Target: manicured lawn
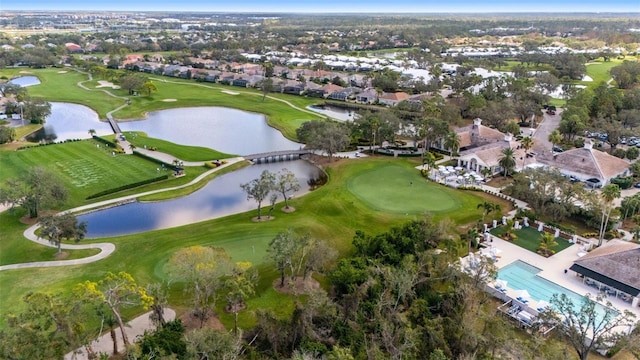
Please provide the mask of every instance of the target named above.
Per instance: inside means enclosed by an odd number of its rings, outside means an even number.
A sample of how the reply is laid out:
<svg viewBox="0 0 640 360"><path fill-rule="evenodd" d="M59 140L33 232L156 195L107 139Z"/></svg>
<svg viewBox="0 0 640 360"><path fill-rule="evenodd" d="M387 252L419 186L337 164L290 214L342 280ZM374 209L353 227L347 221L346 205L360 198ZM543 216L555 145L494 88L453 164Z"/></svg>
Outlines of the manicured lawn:
<svg viewBox="0 0 640 360"><path fill-rule="evenodd" d="M396 165L391 164L384 166L379 166L348 180L348 188L354 195L374 209L396 213L419 214L426 212L451 212L460 208L462 204L458 200L459 195L440 185L426 180L414 169Z"/></svg>
<svg viewBox="0 0 640 360"><path fill-rule="evenodd" d="M125 103L125 100L113 97L108 95L99 89L88 91L78 86L77 83L87 80L89 76L77 72L67 68L58 68L36 69L21 68L17 69L1 69L0 75L8 75L8 77L27 75L37 76L42 84L28 87L28 93L32 96L42 97L51 102L67 102L81 104L92 108L99 114L100 118L106 118L106 113Z"/></svg>
<svg viewBox="0 0 640 360"><path fill-rule="evenodd" d="M30 134L40 129L44 125L38 124L25 124L25 126L20 126L16 128L15 127L16 135L16 139L21 139Z"/></svg>
<svg viewBox="0 0 640 360"><path fill-rule="evenodd" d="M99 242L108 241L116 244L116 252L105 260L81 266L60 268L11 270L0 272L0 318L22 307L20 299L26 292L36 289L43 290L69 289L75 284L88 279L99 279L108 271L128 271L142 284L166 279L165 265L171 254L184 247L194 245L208 245L224 247L234 261L249 261L259 268L261 280L256 298L249 302L250 308L241 315L243 326L253 324L255 318L252 314L256 308L272 309L282 314L292 309L291 297L272 291L270 283L278 276L266 257L266 249L270 240L279 232L290 228L299 233L308 233L318 239L327 241L343 255L352 249L351 241L356 230L363 230L369 234L376 234L415 218L421 213L409 202L406 211L402 213L399 205L395 205L397 211L374 209L349 189L349 179L359 177L377 168L390 168L379 173L381 193L399 177L407 176L405 184L414 179L414 189L425 179L417 179L411 174L414 164L404 159L371 158L354 160L342 160L329 165L327 169L330 181L327 185L304 196L294 199L291 203L297 210L292 213L284 213L280 211L282 204L276 206L274 221L255 223L250 220L255 211L185 226L140 234L103 239L87 240L83 242ZM435 219L448 217L458 224L476 221L481 215L476 206L482 199L473 193L442 188L459 207L457 212L435 213ZM17 223L19 215L0 214L0 225L3 229L3 241L15 245L17 241L25 242L27 247L33 246L21 237L26 225ZM170 302L179 306L188 305L179 284L172 287ZM29 251L14 255L14 261L33 261ZM220 312L223 323L231 325L234 316ZM415 191L407 184L406 192L411 193ZM4 251L0 242L0 253Z"/></svg>
<svg viewBox="0 0 640 360"><path fill-rule="evenodd" d="M88 196L101 191L153 178L158 176L157 165L149 161L136 156L126 155L120 155L112 156L111 151L102 144L97 148L98 142L92 139L69 143L35 147L17 151L0 151L0 166L3 170L0 174L0 182L16 176L32 167L39 166L46 168L61 177L70 193L71 203L81 202Z"/></svg>
<svg viewBox="0 0 640 360"><path fill-rule="evenodd" d="M587 75L593 79L593 82L581 82L581 83L590 87L595 87L601 82L607 82L611 77L610 73L610 69L621 64L621 61L613 60L608 62L600 61L596 62L586 65Z"/></svg>
<svg viewBox="0 0 640 360"><path fill-rule="evenodd" d="M235 155L223 153L206 147L188 146L179 145L171 142L155 138L148 137L144 132L125 132L126 137L129 142L138 148L142 149L146 145L147 149L154 147L159 151L170 154L183 161L205 161L235 157ZM104 137L112 141L116 137L114 135Z"/></svg>
<svg viewBox="0 0 640 360"><path fill-rule="evenodd" d="M296 141L295 131L303 122L323 117L303 109L307 106L318 103L318 99L282 94L270 94L271 98L262 101L262 92L252 89L197 82L190 80L149 75L159 91L150 95L129 96L125 89L95 88L98 79L88 82L88 76L66 68L32 69L20 68L22 69L2 69L0 76L14 77L24 75L36 75L42 84L27 88L30 95L43 97L50 101L78 103L88 106L95 110L103 120L107 113L124 104L125 100L107 95L103 90L108 91L115 95L129 97L132 103L114 114L115 119L141 119L149 112L180 107L209 106L221 106L265 114L268 118L268 123L282 132L285 137ZM79 81L91 90L86 90L78 86ZM165 99L176 99L176 102L166 102Z"/></svg>
<svg viewBox="0 0 640 360"><path fill-rule="evenodd" d="M3 228L0 232L0 265L5 265L23 262L27 259L33 259L29 261L46 260L53 260L58 249L38 245L23 238L21 235L26 226L15 219L19 216L24 215L24 211L16 209L16 215L9 214L9 212L0 213L0 228ZM98 253L98 249L90 249L86 250L64 250L70 255L65 259L73 259L87 257Z"/></svg>
<svg viewBox="0 0 640 360"><path fill-rule="evenodd" d="M319 102L317 100L291 95L273 94L278 100L269 98L262 102L262 93L254 89L236 87L190 81L174 78L150 76L159 90L150 96L139 96L131 97L131 105L115 113L114 118L123 119L142 118L143 113L160 110L181 107L210 106L220 106L264 114L268 117L268 123L282 132L287 138L295 140L296 136L295 131L303 122L320 118L320 116L293 108L283 101L290 101L300 108ZM166 99L175 99L176 101L168 102L162 101Z"/></svg>
<svg viewBox="0 0 640 360"><path fill-rule="evenodd" d="M536 253L539 246L542 235L535 227L523 227L522 229L516 230L512 233L516 234L517 239L512 242L519 246ZM567 248L573 244L561 238L555 238L558 245L552 248L557 253ZM506 232L506 227L501 226L489 231L494 235L500 237Z"/></svg>

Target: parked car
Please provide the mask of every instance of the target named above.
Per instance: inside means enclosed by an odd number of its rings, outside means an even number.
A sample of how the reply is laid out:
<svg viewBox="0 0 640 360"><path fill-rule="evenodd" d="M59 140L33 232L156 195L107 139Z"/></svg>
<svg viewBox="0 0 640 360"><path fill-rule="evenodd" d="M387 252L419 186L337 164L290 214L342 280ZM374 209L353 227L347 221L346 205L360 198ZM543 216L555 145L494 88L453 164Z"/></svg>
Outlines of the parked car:
<svg viewBox="0 0 640 360"><path fill-rule="evenodd" d="M564 150L564 149L558 146L553 146L553 151L556 152L563 152Z"/></svg>
<svg viewBox="0 0 640 360"><path fill-rule="evenodd" d="M640 182L638 182L633 186L636 188L640 188Z"/></svg>

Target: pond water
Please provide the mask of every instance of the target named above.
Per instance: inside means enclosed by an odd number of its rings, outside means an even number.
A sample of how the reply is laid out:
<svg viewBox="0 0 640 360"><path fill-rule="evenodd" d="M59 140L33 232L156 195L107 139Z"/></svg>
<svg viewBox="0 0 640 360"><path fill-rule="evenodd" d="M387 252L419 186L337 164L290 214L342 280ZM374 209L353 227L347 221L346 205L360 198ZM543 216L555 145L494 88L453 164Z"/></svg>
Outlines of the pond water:
<svg viewBox="0 0 640 360"><path fill-rule="evenodd" d="M328 105L312 105L307 107L307 109L329 116L334 119L344 122L349 121L353 121L355 116L355 111L339 107Z"/></svg>
<svg viewBox="0 0 640 360"><path fill-rule="evenodd" d="M58 141L64 141L70 139L86 139L91 137L88 131L90 128L96 130L96 135L103 135L114 134L108 123L100 121L97 113L90 108L85 106L76 104L51 102L51 114L46 119L44 127L27 138L28 141L39 141L44 139Z"/></svg>
<svg viewBox="0 0 640 360"><path fill-rule="evenodd" d="M87 238L106 237L131 234L179 226L248 211L253 210L252 217L257 215L257 203L253 200L247 200L245 192L241 189L240 184L247 183L258 177L262 171L268 170L274 173L286 168L295 174L301 185L301 190L293 196L297 197L309 191L308 180L318 178L320 170L304 160L298 160L265 164L252 165L216 178L199 190L189 195L179 198L157 202L135 202L89 213L78 216L78 220L87 222ZM267 215L270 205L267 198L262 205L262 214ZM281 195L277 201L282 201Z"/></svg>
<svg viewBox="0 0 640 360"><path fill-rule="evenodd" d="M219 107L191 107L165 110L149 113L148 119L125 122L118 122L122 131L141 131L146 132L148 136L173 142L178 144L207 147L226 153L244 155L283 150L294 150L300 148L304 145L288 140L277 130L268 126L264 115L232 109Z"/></svg>
<svg viewBox="0 0 640 360"><path fill-rule="evenodd" d="M42 84L41 83L38 77L34 76L22 76L10 80L9 83L20 85L20 86L24 87L36 85Z"/></svg>

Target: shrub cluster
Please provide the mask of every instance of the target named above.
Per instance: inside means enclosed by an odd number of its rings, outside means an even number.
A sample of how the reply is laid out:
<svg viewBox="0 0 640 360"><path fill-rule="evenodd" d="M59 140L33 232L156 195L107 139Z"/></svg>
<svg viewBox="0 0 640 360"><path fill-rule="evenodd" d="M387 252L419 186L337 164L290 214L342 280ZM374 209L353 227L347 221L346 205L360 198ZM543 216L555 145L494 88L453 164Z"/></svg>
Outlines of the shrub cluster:
<svg viewBox="0 0 640 360"><path fill-rule="evenodd" d="M464 186L460 186L456 188L462 190L479 191L483 191L483 189L479 187L472 185L468 185Z"/></svg>
<svg viewBox="0 0 640 360"><path fill-rule="evenodd" d="M206 162L205 161L205 166L208 168L216 168L227 163L227 161L223 160L222 161L218 160L214 160L216 161Z"/></svg>
<svg viewBox="0 0 640 360"><path fill-rule="evenodd" d="M18 147L17 150L21 150L38 147L45 146L61 144L68 143L72 142L83 141L83 139L68 139L66 140L57 142L53 142L39 143L36 145L27 145Z"/></svg>
<svg viewBox="0 0 640 360"><path fill-rule="evenodd" d="M630 177L617 177L610 180L611 183L614 184L618 185L620 189L630 189L633 184L633 177L628 176Z"/></svg>

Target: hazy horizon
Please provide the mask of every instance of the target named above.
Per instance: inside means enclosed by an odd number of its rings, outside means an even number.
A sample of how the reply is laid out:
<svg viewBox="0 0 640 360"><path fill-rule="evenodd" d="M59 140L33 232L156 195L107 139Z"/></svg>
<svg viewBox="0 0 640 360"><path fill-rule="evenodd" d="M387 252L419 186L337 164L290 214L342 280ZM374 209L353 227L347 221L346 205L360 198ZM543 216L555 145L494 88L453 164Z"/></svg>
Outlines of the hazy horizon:
<svg viewBox="0 0 640 360"><path fill-rule="evenodd" d="M271 1L249 0L238 2L214 2L210 0L186 0L180 1L158 0L138 0L134 2L127 0L95 0L90 2L77 0L31 0L26 4L22 2L8 2L2 5L2 10L7 11L128 11L191 12L261 13L408 13L459 13L464 14L483 13L640 13L640 3L636 0L614 0L606 2L599 0L570 0L561 2L548 0L517 2L510 0L483 1L463 0L451 0L446 2L431 0L398 0L393 2L380 0L327 0L322 3L312 3L295 0L285 0Z"/></svg>

